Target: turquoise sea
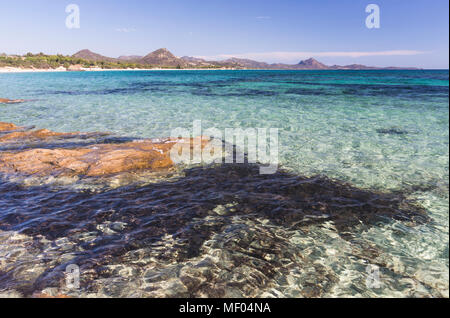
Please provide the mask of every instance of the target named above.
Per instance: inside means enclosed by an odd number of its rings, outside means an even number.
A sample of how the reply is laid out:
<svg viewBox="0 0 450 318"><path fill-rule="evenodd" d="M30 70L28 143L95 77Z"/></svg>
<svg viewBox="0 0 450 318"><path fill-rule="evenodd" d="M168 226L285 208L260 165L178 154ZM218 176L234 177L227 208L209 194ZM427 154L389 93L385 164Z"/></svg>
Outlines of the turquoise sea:
<svg viewBox="0 0 450 318"><path fill-rule="evenodd" d="M279 128L280 169L286 174L251 179L246 172L230 173L219 168L200 172L194 169L175 181L164 180L146 185L129 184L90 192L76 184L57 185L29 183L4 176L0 177L0 295L27 296L40 292L78 296L141 297L449 297L449 70L377 71L182 71L120 71L0 74L0 97L29 100L23 104L0 105L0 121L64 132L78 131L82 132L105 131L132 138L156 138L169 136L175 127L192 128L193 120L201 120L204 128ZM342 215L351 215L351 226L345 226L325 216L322 221L304 225L305 218L294 222L283 214L307 211L301 196L317 194L325 194L315 199L317 204L338 205ZM427 212L429 220L422 222L400 217L369 220L361 216L369 209L380 209L378 201L389 202L385 195L419 206ZM64 269L71 262L81 267L81 289L69 292L61 286ZM344 191L346 200L355 194L372 198L368 207L338 198ZM305 189L301 180L309 180L311 188ZM392 205L384 203L383 209L391 209Z"/></svg>

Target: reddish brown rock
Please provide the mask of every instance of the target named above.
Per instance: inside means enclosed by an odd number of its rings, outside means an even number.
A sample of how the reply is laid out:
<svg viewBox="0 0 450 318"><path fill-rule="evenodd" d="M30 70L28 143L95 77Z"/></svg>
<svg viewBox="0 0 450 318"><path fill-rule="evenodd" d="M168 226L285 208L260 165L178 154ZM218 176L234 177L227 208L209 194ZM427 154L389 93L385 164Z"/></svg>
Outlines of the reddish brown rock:
<svg viewBox="0 0 450 318"><path fill-rule="evenodd" d="M2 98L0 98L0 103L9 104L17 103L21 103L25 101L26 100L20 99L13 100Z"/></svg>
<svg viewBox="0 0 450 318"><path fill-rule="evenodd" d="M94 145L94 147L90 147L74 149L33 149L15 153L0 153L0 171L8 173L19 173L27 175L33 175L44 176L48 175L59 176L68 176L75 175L96 176L109 175L124 172L145 169L159 169L172 167L173 163L169 156L169 151L173 144L154 144L150 142L145 143L107 144Z"/></svg>
<svg viewBox="0 0 450 318"><path fill-rule="evenodd" d="M18 173L23 175L46 176L81 176L94 177L110 175L125 172L144 170L149 170L154 171L166 169L174 166L174 162L170 159L170 151L174 145L178 143L176 140L167 140L162 143L154 143L150 141L140 142L133 142L121 144L100 144L93 146L74 149L33 149L17 152L0 152L0 172L9 173Z"/></svg>
<svg viewBox="0 0 450 318"><path fill-rule="evenodd" d="M30 141L35 140L39 140L46 139L52 137L67 137L79 135L79 133L58 133L45 129L40 129L42 130L26 131L17 131L1 136L0 137L0 142L12 141L14 140L21 139L25 139ZM16 127L16 129L20 129L20 127Z"/></svg>
<svg viewBox="0 0 450 318"><path fill-rule="evenodd" d="M82 133L78 132L62 133L54 132L47 129L33 130L34 126L28 127L20 127L10 123L0 122L0 133L2 133L0 136L0 142L25 142L30 141L43 140L51 138L62 138L81 137L85 138L103 136L109 135L109 133Z"/></svg>
<svg viewBox="0 0 450 318"><path fill-rule="evenodd" d="M203 148L207 142L206 138L199 137L192 139L179 139L171 138L155 141L147 140L115 144L98 144L72 149L57 148L49 149L44 148L28 149L17 152L0 152L0 172L11 174L19 174L31 176L80 176L95 177L142 170L148 170L152 171L166 169L175 166L170 157L171 150L175 145L193 148L195 144ZM0 136L0 142L18 142L40 140L50 138L58 138L77 137L81 133L59 133L50 131L46 129L27 131L15 131L21 128L13 124L0 123L0 129L11 132Z"/></svg>
<svg viewBox="0 0 450 318"><path fill-rule="evenodd" d="M15 125L15 124L3 122L0 122L0 132L7 131L11 131L16 130L22 128L20 127Z"/></svg>

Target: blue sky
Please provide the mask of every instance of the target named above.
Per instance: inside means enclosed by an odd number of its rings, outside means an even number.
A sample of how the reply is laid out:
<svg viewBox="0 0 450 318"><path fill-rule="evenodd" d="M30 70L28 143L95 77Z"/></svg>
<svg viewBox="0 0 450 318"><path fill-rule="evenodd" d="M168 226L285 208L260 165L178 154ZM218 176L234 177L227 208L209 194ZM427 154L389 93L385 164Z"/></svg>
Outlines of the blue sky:
<svg viewBox="0 0 450 318"><path fill-rule="evenodd" d="M327 64L344 64L357 63L380 66L412 66L428 68L448 68L449 50L449 0L338 0L166 0L162 1L144 0L18 0L12 1L0 0L0 51L11 54L33 52L72 54L81 49L87 48L104 55L116 57L120 55L144 55L158 48L166 47L176 55L200 56L219 59L234 56L270 62L296 63L300 60L312 56ZM366 16L365 7L372 2L380 6L381 13L381 27L377 29L368 29L365 24ZM64 8L72 2L80 7L80 29L66 29L65 22L67 15Z"/></svg>

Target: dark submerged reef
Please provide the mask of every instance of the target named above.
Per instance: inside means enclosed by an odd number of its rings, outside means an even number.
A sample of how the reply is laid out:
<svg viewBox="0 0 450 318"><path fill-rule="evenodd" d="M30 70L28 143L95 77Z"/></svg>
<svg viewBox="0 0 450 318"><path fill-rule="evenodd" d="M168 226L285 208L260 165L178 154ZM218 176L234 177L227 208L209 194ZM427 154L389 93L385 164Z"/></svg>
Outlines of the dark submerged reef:
<svg viewBox="0 0 450 318"><path fill-rule="evenodd" d="M396 135L404 135L408 134L408 132L397 128L395 127L391 127L393 128L381 129L381 128L376 130L378 134Z"/></svg>
<svg viewBox="0 0 450 318"><path fill-rule="evenodd" d="M273 175L260 175L258 166L246 164L208 166L185 169L183 177L140 187L133 185L99 192L77 191L67 188L57 189L45 186L31 187L0 181L0 230L17 232L33 237L32 248L45 254L42 238L54 242L64 239L71 243L64 250L55 249L57 257L44 257L45 270L36 277L17 281L16 268L0 273L0 290L15 288L27 297L48 287L58 287L63 284L65 267L70 264L77 264L81 270L81 288L86 291L122 296L124 282L110 266L127 264L133 271L133 279L140 281L139 286L144 292L138 296L208 297L253 296L276 283L282 285L285 273L311 270L313 276L302 281L299 296L314 297L321 295L335 284L338 277L321 265L313 262L302 256L301 248L292 243L291 239L294 232L307 236L309 227L332 222L340 236L351 241L354 233L381 222L396 220L419 224L430 221L424 209L406 198L405 193L384 193L365 190L320 176L309 178L280 171ZM367 258L375 258L378 252L366 246ZM67 260L60 255L73 252L73 259ZM163 283L177 278L170 289ZM85 233L91 233L92 238L87 241ZM112 280L107 284L98 283L106 279Z"/></svg>
<svg viewBox="0 0 450 318"><path fill-rule="evenodd" d="M208 74L204 74L206 80L191 82L181 82L176 79L168 81L151 80L147 82L130 82L119 88L108 88L97 90L88 89L56 90L41 90L35 91L36 94L55 95L128 95L133 94L167 92L175 90L179 93L185 93L197 96L215 97L219 96L226 97L268 97L285 95L316 96L341 96L342 94L350 96L369 97L381 96L386 97L396 97L411 100L428 99L433 98L448 99L448 86L414 85L398 84L394 85L388 84L332 83L328 82L324 83L316 79L314 75L310 73L309 81L301 80L292 80L290 73L276 74L269 72L256 72L248 78L236 77L219 80L208 79ZM241 86L253 82L265 84L265 89L251 89ZM330 80L337 79L330 73ZM285 87L286 83L290 87Z"/></svg>

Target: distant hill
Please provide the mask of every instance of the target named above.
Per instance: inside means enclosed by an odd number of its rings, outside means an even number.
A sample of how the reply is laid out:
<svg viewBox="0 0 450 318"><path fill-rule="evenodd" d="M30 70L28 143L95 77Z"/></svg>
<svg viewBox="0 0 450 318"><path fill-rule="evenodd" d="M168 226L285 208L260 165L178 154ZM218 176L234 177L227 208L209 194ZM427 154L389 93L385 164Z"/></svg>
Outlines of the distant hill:
<svg viewBox="0 0 450 318"><path fill-rule="evenodd" d="M220 62L226 64L240 66L251 69L264 69L271 68L269 64L248 59L232 58Z"/></svg>
<svg viewBox="0 0 450 318"><path fill-rule="evenodd" d="M207 61L203 59L199 58L191 57L187 56L184 56L180 58L186 62L191 63L207 63Z"/></svg>
<svg viewBox="0 0 450 318"><path fill-rule="evenodd" d="M322 63L313 58L311 58L301 61L297 64L289 64L277 63L271 64L248 59L234 58L218 61L209 61L200 58L185 56L178 58L166 48L161 48L142 57L137 55L123 56L116 58L106 57L86 49L75 53L73 57L95 62L99 62L103 61L117 63L135 63L142 66L172 68L232 68L243 69L302 70L360 70L383 69L415 69L413 68L407 68L389 67L385 68L375 67L358 64L344 65L346 66L335 65L329 66Z"/></svg>
<svg viewBox="0 0 450 318"><path fill-rule="evenodd" d="M77 58L85 59L85 60L97 62L99 61L116 62L117 62L117 59L112 58L103 56L99 54L93 52L87 49L84 49L74 54L72 57Z"/></svg>
<svg viewBox="0 0 450 318"><path fill-rule="evenodd" d="M145 56L138 61L142 64L154 65L159 66L168 66L175 67L179 66L182 67L186 64L184 60L176 57L171 52L164 48L155 51Z"/></svg>
<svg viewBox="0 0 450 318"><path fill-rule="evenodd" d="M130 56L122 56L118 57L118 60L125 61L137 61L143 58L144 57L136 55L132 55Z"/></svg>
<svg viewBox="0 0 450 318"><path fill-rule="evenodd" d="M313 58L308 59L303 61L300 61L298 65L300 68L309 69L329 69L329 67L328 66L324 64L319 62Z"/></svg>

